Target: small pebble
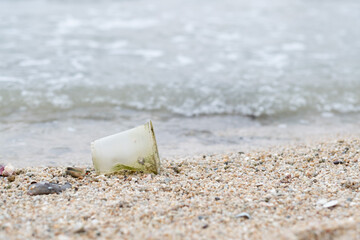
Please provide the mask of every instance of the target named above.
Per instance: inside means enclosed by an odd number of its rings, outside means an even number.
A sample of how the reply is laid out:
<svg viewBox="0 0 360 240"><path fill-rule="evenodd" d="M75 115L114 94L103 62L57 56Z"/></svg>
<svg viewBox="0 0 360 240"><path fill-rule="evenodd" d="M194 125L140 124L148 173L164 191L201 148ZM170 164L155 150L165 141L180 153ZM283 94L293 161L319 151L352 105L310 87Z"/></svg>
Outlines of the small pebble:
<svg viewBox="0 0 360 240"><path fill-rule="evenodd" d="M330 208L334 207L338 205L338 201L337 200L334 200L330 201L324 204L323 207L324 208Z"/></svg>
<svg viewBox="0 0 360 240"><path fill-rule="evenodd" d="M84 233L86 232L85 228L83 227L84 226L80 227L74 231L75 234L79 234Z"/></svg>
<svg viewBox="0 0 360 240"><path fill-rule="evenodd" d="M175 166L176 167L173 167L174 172L176 173L180 173L180 171L179 167Z"/></svg>
<svg viewBox="0 0 360 240"><path fill-rule="evenodd" d="M335 165L342 164L345 162L338 160L337 160L333 162Z"/></svg>
<svg viewBox="0 0 360 240"><path fill-rule="evenodd" d="M205 224L201 227L204 229L208 228L210 226L207 224Z"/></svg>
<svg viewBox="0 0 360 240"><path fill-rule="evenodd" d="M12 176L7 177L7 180L10 182L14 182L15 180L15 175L10 175Z"/></svg>
<svg viewBox="0 0 360 240"><path fill-rule="evenodd" d="M250 219L251 217L248 213L244 212L241 213L236 215L235 218L239 218Z"/></svg>
<svg viewBox="0 0 360 240"><path fill-rule="evenodd" d="M271 200L271 196L266 196L264 200L265 202L269 202Z"/></svg>
<svg viewBox="0 0 360 240"><path fill-rule="evenodd" d="M35 176L34 175L34 174L35 173L30 172L26 173L26 176L31 177Z"/></svg>
<svg viewBox="0 0 360 240"><path fill-rule="evenodd" d="M83 178L87 173L86 169L77 167L67 167L65 173L67 175L69 175L75 178Z"/></svg>
<svg viewBox="0 0 360 240"><path fill-rule="evenodd" d="M318 205L323 205L328 202L328 200L323 198L321 199L320 199L315 203Z"/></svg>

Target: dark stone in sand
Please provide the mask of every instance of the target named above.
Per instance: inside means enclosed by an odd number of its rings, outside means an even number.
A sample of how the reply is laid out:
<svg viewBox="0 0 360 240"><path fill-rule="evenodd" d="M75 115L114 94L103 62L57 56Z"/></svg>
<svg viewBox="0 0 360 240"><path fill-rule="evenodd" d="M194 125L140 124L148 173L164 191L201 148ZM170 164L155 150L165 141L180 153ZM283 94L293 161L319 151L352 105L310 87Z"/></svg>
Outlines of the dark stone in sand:
<svg viewBox="0 0 360 240"><path fill-rule="evenodd" d="M176 166L174 167L173 168L174 172L176 173L180 173L181 170Z"/></svg>
<svg viewBox="0 0 360 240"><path fill-rule="evenodd" d="M61 185L53 183L44 182L40 182L38 183L34 183L29 186L28 193L30 195L43 195L57 193L57 194L69 188L71 188L71 184L70 183L66 183L63 185Z"/></svg>
<svg viewBox="0 0 360 240"><path fill-rule="evenodd" d="M204 229L208 228L210 226L207 224L205 224L201 227Z"/></svg>

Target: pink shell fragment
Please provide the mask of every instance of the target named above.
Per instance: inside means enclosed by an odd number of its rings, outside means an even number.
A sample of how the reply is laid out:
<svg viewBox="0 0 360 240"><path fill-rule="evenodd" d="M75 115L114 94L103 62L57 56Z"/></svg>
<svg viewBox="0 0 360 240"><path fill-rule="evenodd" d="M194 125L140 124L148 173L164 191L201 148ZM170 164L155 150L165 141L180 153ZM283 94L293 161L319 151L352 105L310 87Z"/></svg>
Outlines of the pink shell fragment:
<svg viewBox="0 0 360 240"><path fill-rule="evenodd" d="M2 175L4 170L5 166L1 165L0 166L0 177Z"/></svg>

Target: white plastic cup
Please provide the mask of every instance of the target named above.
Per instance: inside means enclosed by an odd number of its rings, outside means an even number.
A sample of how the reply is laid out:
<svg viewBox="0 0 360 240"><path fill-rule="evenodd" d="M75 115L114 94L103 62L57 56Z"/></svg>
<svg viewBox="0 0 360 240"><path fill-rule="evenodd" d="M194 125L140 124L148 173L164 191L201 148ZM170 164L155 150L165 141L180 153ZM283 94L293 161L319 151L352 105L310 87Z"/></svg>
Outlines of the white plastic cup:
<svg viewBox="0 0 360 240"><path fill-rule="evenodd" d="M96 140L91 143L92 160L97 173L102 174L112 173L124 170L151 172L157 174L160 172L160 161L154 132L152 122L150 121L145 124L129 130L113 135Z"/></svg>

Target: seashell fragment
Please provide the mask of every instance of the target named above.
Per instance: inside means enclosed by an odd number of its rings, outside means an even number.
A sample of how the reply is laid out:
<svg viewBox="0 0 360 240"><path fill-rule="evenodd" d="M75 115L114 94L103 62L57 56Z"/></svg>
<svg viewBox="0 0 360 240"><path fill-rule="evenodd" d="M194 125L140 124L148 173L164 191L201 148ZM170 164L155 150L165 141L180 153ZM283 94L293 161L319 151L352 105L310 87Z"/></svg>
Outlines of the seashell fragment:
<svg viewBox="0 0 360 240"><path fill-rule="evenodd" d="M13 175L14 173L15 168L10 164L7 164L4 168L2 172L2 176L8 177L9 176Z"/></svg>
<svg viewBox="0 0 360 240"><path fill-rule="evenodd" d="M0 175L1 177L4 170L5 166L4 165L0 165Z"/></svg>
<svg viewBox="0 0 360 240"><path fill-rule="evenodd" d="M246 213L247 212L243 212L241 213L236 215L235 218L239 218L250 219L251 218L250 214Z"/></svg>
<svg viewBox="0 0 360 240"><path fill-rule="evenodd" d="M324 208L330 208L334 207L338 205L338 201L337 200L334 200L330 201L324 204L323 207Z"/></svg>

